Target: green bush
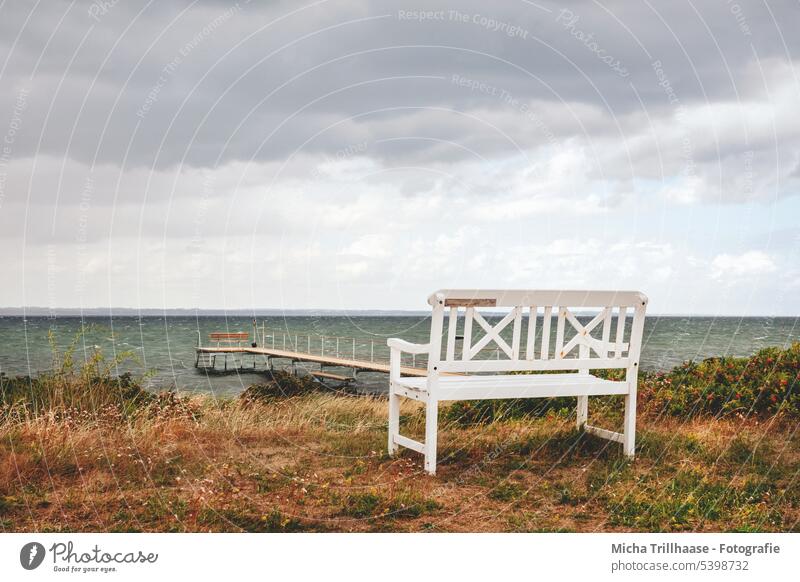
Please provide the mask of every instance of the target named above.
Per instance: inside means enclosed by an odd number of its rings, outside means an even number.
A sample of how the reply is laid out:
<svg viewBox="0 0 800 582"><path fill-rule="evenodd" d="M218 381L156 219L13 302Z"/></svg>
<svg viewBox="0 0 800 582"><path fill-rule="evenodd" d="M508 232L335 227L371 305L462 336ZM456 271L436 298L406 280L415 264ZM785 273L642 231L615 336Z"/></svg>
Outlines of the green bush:
<svg viewBox="0 0 800 582"><path fill-rule="evenodd" d="M278 370L269 372L266 382L252 385L240 394L240 398L247 403L266 400L304 395L325 390L325 387L311 376L303 376L299 377L287 372Z"/></svg>
<svg viewBox="0 0 800 582"><path fill-rule="evenodd" d="M640 397L649 410L685 417L701 414L723 415L738 414L772 415L780 412L796 415L800 414L800 343L795 342L788 349L770 348L762 349L750 358L716 357L697 362L689 361L666 373L647 373L642 375L640 383Z"/></svg>
<svg viewBox="0 0 800 582"><path fill-rule="evenodd" d="M0 408L7 413L24 409L25 413L36 415L48 411L96 412L109 407L120 408L129 411L156 401L159 397L143 388L131 373L115 374L121 364L134 357L131 352L121 352L108 361L100 349L96 348L82 361L76 360L75 351L84 332L78 332L63 352L58 349L54 335L50 331L49 340L53 356L53 366L50 371L34 376L0 377Z"/></svg>

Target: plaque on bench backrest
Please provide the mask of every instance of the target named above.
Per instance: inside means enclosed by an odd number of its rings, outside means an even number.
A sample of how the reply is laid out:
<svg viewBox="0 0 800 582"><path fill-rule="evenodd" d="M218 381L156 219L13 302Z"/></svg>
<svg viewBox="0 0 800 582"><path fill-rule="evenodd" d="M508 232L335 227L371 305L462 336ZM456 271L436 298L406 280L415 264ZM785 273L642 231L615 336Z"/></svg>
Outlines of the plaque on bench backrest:
<svg viewBox="0 0 800 582"><path fill-rule="evenodd" d="M445 300L445 306L450 307L497 307L497 300L493 298L483 299L467 299L449 298Z"/></svg>

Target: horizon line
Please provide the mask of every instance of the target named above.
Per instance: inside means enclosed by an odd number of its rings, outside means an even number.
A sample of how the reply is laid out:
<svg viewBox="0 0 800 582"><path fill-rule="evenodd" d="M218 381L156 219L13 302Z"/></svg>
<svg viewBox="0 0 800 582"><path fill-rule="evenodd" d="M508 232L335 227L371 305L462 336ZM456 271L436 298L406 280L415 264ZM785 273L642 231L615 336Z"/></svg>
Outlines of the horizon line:
<svg viewBox="0 0 800 582"><path fill-rule="evenodd" d="M430 314L430 309L367 308L235 308L127 307L61 307L23 306L21 307L0 307L0 317L15 316L47 317L54 316L76 315L91 317L113 316L123 312L130 314L153 315L169 315L182 314L202 316L215 315L258 316L295 315L302 314L306 315L353 314L405 315L413 316ZM800 314L790 315L760 314L721 314L676 312L668 313L648 313L648 317L737 317L741 318L758 317L800 318Z"/></svg>

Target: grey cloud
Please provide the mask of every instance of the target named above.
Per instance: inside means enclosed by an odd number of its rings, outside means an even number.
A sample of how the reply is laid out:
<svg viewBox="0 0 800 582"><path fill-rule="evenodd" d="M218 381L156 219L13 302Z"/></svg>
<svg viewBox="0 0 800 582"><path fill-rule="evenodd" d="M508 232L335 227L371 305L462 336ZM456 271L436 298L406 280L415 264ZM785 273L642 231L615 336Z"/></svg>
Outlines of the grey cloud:
<svg viewBox="0 0 800 582"><path fill-rule="evenodd" d="M567 4L571 17L554 4L543 3L551 12L518 1L491 7L482 2L431 2L417 3L377 2L332 2L306 9L294 2L242 3L234 10L224 3L117 3L95 19L89 15L91 2L59 3L37 8L12 51L2 80L5 87L30 86L31 92L24 133L16 143L16 157L44 151L91 164L97 152L99 162L164 167L183 161L200 168L214 164L217 160L282 159L330 123L385 107L424 107L504 113L509 106L495 96L458 87L449 81L453 74L482 81L525 102L583 104L613 120L640 110L633 84L652 116L663 117L673 112L653 72L652 61L660 60L677 97L685 104L763 95L764 90L742 64L752 63L754 48L760 59L788 59L779 33L795 55L800 43L787 24L797 20L799 6L789 1L770 5L775 21L763 6L745 4L738 19L728 4L694 6L680 3L652 6L611 1L603 8L587 1ZM373 140L402 136L406 120L414 128L414 110L396 111L393 123L375 123L371 117L340 125L304 146L308 152L326 153L369 136ZM514 150L485 127L463 121L452 128L440 113L445 139L486 144L487 155ZM31 6L15 3L4 5L0 36L7 49L27 16ZM629 76L623 77L604 64L588 45L592 43L622 63ZM398 18L400 11L443 11L443 19L422 22ZM579 134L582 128L554 118L557 137ZM527 32L524 39L495 29L481 17ZM396 152L384 147L386 158L407 156L407 145L398 141ZM5 111L13 95L5 94L2 105ZM303 114L287 120L301 106ZM462 23L450 10L466 18Z"/></svg>

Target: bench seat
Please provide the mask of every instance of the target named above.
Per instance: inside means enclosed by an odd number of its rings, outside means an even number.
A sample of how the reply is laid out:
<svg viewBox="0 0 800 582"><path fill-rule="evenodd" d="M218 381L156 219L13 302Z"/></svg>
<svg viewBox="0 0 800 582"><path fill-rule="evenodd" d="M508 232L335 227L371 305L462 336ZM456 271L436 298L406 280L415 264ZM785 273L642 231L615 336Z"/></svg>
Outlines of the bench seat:
<svg viewBox="0 0 800 582"><path fill-rule="evenodd" d="M629 384L625 381L613 381L599 378L590 374L568 373L566 374L521 374L499 375L460 375L440 376L438 380L437 400L474 400L487 399L590 396L625 394L629 393ZM395 393L415 400L426 401L428 377L401 377L396 383Z"/></svg>

